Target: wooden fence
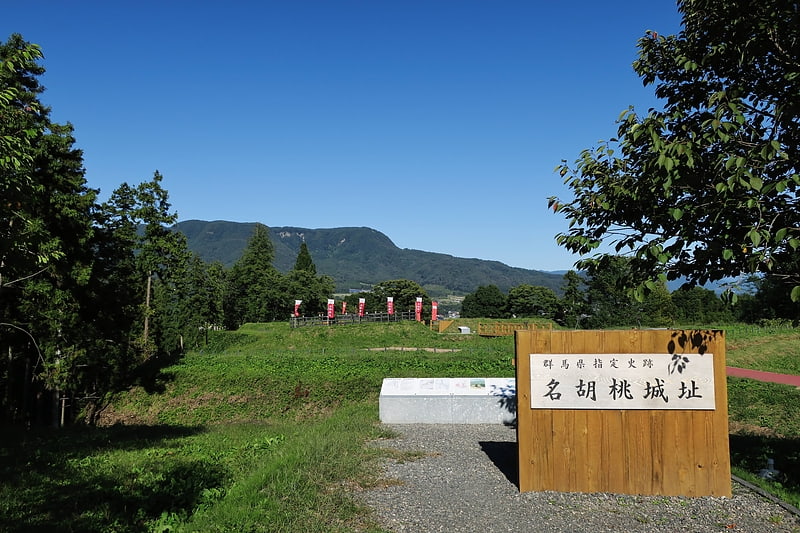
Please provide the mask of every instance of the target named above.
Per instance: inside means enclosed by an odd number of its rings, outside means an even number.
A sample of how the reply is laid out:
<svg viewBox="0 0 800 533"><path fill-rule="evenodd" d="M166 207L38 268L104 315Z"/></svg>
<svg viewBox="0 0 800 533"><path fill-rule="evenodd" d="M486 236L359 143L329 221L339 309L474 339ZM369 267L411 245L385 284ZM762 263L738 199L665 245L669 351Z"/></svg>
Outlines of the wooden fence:
<svg viewBox="0 0 800 533"><path fill-rule="evenodd" d="M290 318L290 326L293 328L309 326L328 326L365 323L380 322L393 322L411 320L416 320L416 316L414 311L407 311L405 312L397 312L393 314L383 313L372 313L361 316L357 314L340 314L331 319L326 316L315 316L309 317L303 316Z"/></svg>
<svg viewBox="0 0 800 533"><path fill-rule="evenodd" d="M518 412L517 436L519 461L519 486L521 491L604 492L630 494L697 496L730 496L731 492L724 332L718 331L625 330L603 331L518 330L515 335ZM713 403L709 409L596 409L575 408L565 409L533 408L548 392L547 387L533 386L532 360L540 368L539 354L586 354L586 362L601 360L590 354L631 354L630 362L634 355L653 354L677 364L691 365L703 358L713 360L713 371L709 371L708 381L714 380ZM608 379L597 389L608 395ZM610 360L624 362L629 358L623 355ZM685 376L681 375L674 380L684 384ZM574 395L574 387L561 389ZM557 366L560 361L555 355L551 361Z"/></svg>
<svg viewBox="0 0 800 533"><path fill-rule="evenodd" d="M490 323L478 323L478 334L481 336L487 336L491 337L498 336L509 336L514 335L514 332L520 330L533 330L543 328L547 329L548 326L538 325L534 323L524 322L494 322ZM551 323L548 328L553 328Z"/></svg>

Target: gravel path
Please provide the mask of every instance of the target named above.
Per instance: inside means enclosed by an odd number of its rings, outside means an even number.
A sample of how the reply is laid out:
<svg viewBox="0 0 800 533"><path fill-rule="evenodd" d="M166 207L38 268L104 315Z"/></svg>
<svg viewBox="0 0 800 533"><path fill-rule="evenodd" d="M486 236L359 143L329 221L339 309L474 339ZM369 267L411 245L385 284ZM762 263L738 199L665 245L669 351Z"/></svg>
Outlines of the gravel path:
<svg viewBox="0 0 800 533"><path fill-rule="evenodd" d="M520 493L516 484L516 431L501 425L391 425L392 429L401 435L395 439L378 441L374 445L404 451L424 452L424 457L410 461L387 461L385 476L400 483L383 488L366 491L358 496L373 510L379 523L388 530L398 532L531 532L535 533L588 532L717 532L722 531L755 532L800 532L800 517L734 481L732 498L692 498L539 492Z"/></svg>

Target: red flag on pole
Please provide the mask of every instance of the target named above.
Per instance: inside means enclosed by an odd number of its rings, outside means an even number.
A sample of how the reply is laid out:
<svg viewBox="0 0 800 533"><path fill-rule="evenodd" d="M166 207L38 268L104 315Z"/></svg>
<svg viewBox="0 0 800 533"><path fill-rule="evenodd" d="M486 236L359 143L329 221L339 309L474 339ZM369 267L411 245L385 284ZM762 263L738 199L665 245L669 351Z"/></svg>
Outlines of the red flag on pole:
<svg viewBox="0 0 800 533"><path fill-rule="evenodd" d="M328 319L333 319L335 315L334 304L335 303L334 299L328 299Z"/></svg>
<svg viewBox="0 0 800 533"><path fill-rule="evenodd" d="M431 321L437 321L438 319L438 302L434 301L432 301Z"/></svg>
<svg viewBox="0 0 800 533"><path fill-rule="evenodd" d="M389 315L393 315L394 313L394 306L393 297L387 297L387 311Z"/></svg>
<svg viewBox="0 0 800 533"><path fill-rule="evenodd" d="M294 307L294 316L296 317L300 317L299 308L302 302L302 300L295 300Z"/></svg>
<svg viewBox="0 0 800 533"><path fill-rule="evenodd" d="M364 316L365 308L365 298L359 298L358 309L358 313L359 317L363 317Z"/></svg>
<svg viewBox="0 0 800 533"><path fill-rule="evenodd" d="M422 297L418 297L416 298L415 307L415 317L416 321L421 321L422 311L422 305L423 301Z"/></svg>
<svg viewBox="0 0 800 533"><path fill-rule="evenodd" d="M341 314L346 314L346 309L347 303L346 301L342 301L342 307Z"/></svg>

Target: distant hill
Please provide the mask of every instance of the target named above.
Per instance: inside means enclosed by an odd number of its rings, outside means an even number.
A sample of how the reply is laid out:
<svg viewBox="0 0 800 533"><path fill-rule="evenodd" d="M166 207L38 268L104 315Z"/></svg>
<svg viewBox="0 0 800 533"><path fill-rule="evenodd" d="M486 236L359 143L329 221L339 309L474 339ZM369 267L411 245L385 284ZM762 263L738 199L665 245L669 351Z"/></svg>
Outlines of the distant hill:
<svg viewBox="0 0 800 533"><path fill-rule="evenodd" d="M365 227L352 227L321 229L312 229L292 227L271 227L270 231L275 250L275 267L285 273L294 266L301 242L305 241L319 274L330 275L335 281L338 292L363 288L378 282L395 279L409 279L420 284L433 295L445 293L464 294L472 292L479 286L492 284L504 291L522 284L548 287L559 292L563 281L563 275L512 267L497 261L461 258L445 254L398 248L384 233ZM174 229L186 235L189 247L207 262L218 261L229 267L237 261L252 235L256 223L188 220L177 224Z"/></svg>

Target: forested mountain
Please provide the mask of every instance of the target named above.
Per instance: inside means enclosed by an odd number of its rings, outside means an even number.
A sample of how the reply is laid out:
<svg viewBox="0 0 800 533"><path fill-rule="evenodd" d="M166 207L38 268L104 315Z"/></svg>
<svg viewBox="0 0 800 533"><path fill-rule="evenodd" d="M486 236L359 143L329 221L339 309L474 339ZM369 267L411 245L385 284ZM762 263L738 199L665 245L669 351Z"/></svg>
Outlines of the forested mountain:
<svg viewBox="0 0 800 533"><path fill-rule="evenodd" d="M351 288L360 289L377 282L395 279L408 279L416 282L434 293L439 289L459 294L471 292L481 285L495 285L504 291L522 284L549 287L559 292L563 281L562 275L508 266L500 262L477 259L460 258L445 254L398 248L387 236L376 230L365 227L314 229L291 227L271 227L270 233L275 249L275 267L282 272L290 270L295 262L301 243L305 241L319 274L331 276L335 280L337 291L343 292ZM218 261L229 267L238 259L253 233L256 223L189 220L176 224L175 229L186 235L189 247L207 262Z"/></svg>

